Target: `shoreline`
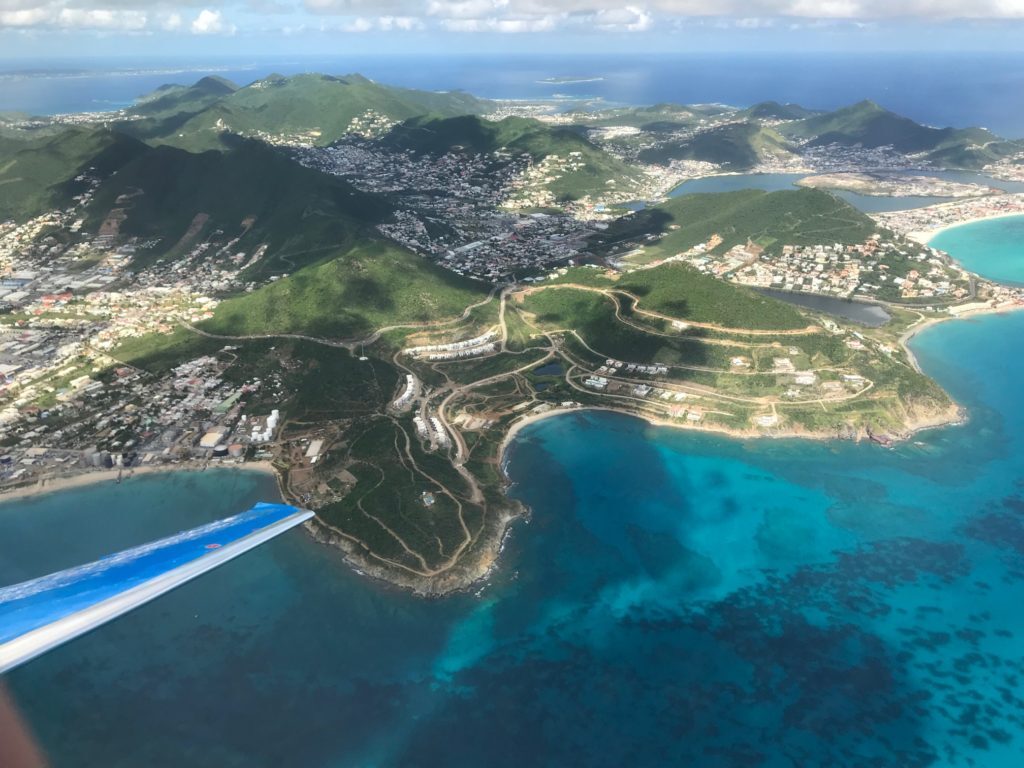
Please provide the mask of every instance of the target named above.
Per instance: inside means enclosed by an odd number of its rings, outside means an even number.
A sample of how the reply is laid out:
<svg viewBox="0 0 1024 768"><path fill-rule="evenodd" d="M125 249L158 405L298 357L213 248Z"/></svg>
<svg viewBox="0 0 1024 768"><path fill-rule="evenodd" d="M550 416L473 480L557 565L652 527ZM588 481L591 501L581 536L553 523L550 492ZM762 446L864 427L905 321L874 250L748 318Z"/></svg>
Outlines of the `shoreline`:
<svg viewBox="0 0 1024 768"><path fill-rule="evenodd" d="M815 432L799 429L761 430L753 426L745 430L718 425L692 425L612 406L581 405L573 408L556 407L547 411L519 416L505 428L496 456L504 495L510 507L502 517L490 541L485 542L478 559L438 583L425 583L422 579L405 578L363 557L355 546L315 516L304 526L312 541L340 551L342 559L351 570L372 580L424 597L439 598L467 592L485 584L500 566L501 555L515 522L530 517L530 510L507 495L514 483L507 471L510 448L523 430L546 419L569 415L576 411L605 411L641 420L650 426L718 436L725 439L742 441L772 439L805 440L828 442L844 439L831 432ZM32 484L0 491L0 503L83 487L117 479L120 474L123 482L137 475L177 472L197 472L212 468L259 472L275 479L279 496L288 504L281 482L282 476L269 460L242 463L205 465L199 462L185 462L174 465L151 465L130 469L86 470L75 474L46 478ZM966 423L968 415L965 409L950 398L949 408L906 420L897 434L886 437L894 443L908 442L923 431ZM1015 311L1024 306L981 307L958 315L928 318L907 329L899 340L912 366L920 372L920 367L909 345L910 341L925 330L950 320ZM858 442L871 438L861 429L851 441Z"/></svg>
<svg viewBox="0 0 1024 768"><path fill-rule="evenodd" d="M87 471L68 475L42 478L31 484L0 489L0 504L27 498L76 489L108 482L116 482L120 474L122 484L137 476L165 473L200 472L210 469L227 469L260 473L278 479L278 494L282 495L277 471L269 461L255 461L235 464L202 465L194 464L168 465L153 465L131 468L116 468Z"/></svg>
<svg viewBox="0 0 1024 768"><path fill-rule="evenodd" d="M716 426L712 427L701 425L694 426L658 418L610 406L582 405L574 408L556 407L539 414L530 414L518 418L510 424L499 446L498 453L499 466L507 487L512 482L505 470L507 451L521 431L534 424L549 418L585 411L602 411L629 416L645 421L649 425L699 433L719 435L734 440L781 439L793 439L827 441L840 439L829 434L797 430L784 430L773 432L760 431L752 427L748 430ZM911 340L924 331L948 321L968 319L980 316L1009 313L1024 310L1024 305L980 308L961 313L927 319L908 328L900 337L898 342L907 355L910 363L916 371L925 375L910 345ZM906 422L905 431L894 441L904 442L920 432L940 427L961 425L967 421L967 414L964 408L950 397L951 406L945 413L911 419Z"/></svg>
<svg viewBox="0 0 1024 768"><path fill-rule="evenodd" d="M928 245L930 241L939 235L949 230L985 221L992 221L1000 219L1018 217L1024 218L1024 211L1010 213L1002 213L972 217L959 222L944 225L934 228L926 230L917 230L906 233L906 237L923 245Z"/></svg>
<svg viewBox="0 0 1024 768"><path fill-rule="evenodd" d="M860 442L868 438L864 432L858 432L856 438L841 438L830 432L816 432L799 429L776 429L772 431L763 431L753 427L745 430L719 426L690 425L614 407L582 405L574 408L557 408L538 414L532 414L519 419L511 425L499 446L498 460L501 473L507 489L513 482L506 470L509 449L522 430L547 419L577 412L608 412L641 420L650 426L721 437L725 439L741 441L772 440L800 440L820 442ZM904 423L903 430L894 436L889 436L893 443L905 442L918 433L931 429L962 424L966 422L966 413L958 403L950 399L950 408L943 412L911 419Z"/></svg>
<svg viewBox="0 0 1024 768"><path fill-rule="evenodd" d="M955 314L951 313L945 316L926 319L909 327L899 338L898 342L905 352L912 367L919 373L927 375L922 369L909 343L919 334L935 326L949 321L969 319L975 317L988 315L1010 313L1024 310L1024 305L1011 305L1005 306L978 308Z"/></svg>

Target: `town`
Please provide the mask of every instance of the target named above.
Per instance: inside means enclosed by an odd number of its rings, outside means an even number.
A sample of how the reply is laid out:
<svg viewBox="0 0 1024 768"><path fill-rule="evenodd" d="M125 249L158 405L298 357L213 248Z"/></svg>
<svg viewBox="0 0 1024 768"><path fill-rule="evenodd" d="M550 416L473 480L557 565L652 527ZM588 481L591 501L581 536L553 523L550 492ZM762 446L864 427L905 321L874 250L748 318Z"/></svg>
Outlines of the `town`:
<svg viewBox="0 0 1024 768"><path fill-rule="evenodd" d="M754 171L840 175L805 179L806 184L859 189L873 194L971 196L948 204L875 215L878 232L861 243L739 243L720 253L721 235L640 268L628 256L594 253L594 238L638 208L658 202L679 182L721 172L725 165L686 157L655 165L639 160L645 151L736 125L735 110L711 106L677 113L689 126L657 135L627 124L628 110L606 115L586 135L636 171L628 178L607 178L598 193L562 199L552 192L560 179L589 170L583 151L535 157L510 150L417 152L388 141L397 121L373 109L353 119L344 138L320 147L316 131L252 135L311 169L342 178L361 191L384 197L394 208L376 232L443 268L506 289L548 283L551 269L592 262L627 272L679 261L717 279L756 288L904 305L932 313L1018 305L1021 290L981 280L926 244L928 231L965 220L1024 212L1024 195L998 194L981 185L963 185L922 176L862 175L919 168L923 163L888 147L800 146L799 151L762 153ZM121 195L99 223L87 225L85 212L105 178L93 167L74 178L79 190L70 204L20 222L0 222L0 433L6 453L0 461L0 482L21 483L50 474L176 462L214 462L269 458L279 451L287 370L264 375L228 373L237 357L230 338L211 339L204 352L159 374L136 368L114 356L122 344L157 334L195 333L226 298L254 291L287 275L259 267L280 254L271 243L238 245L254 225L252 218L213 229L206 213L196 213L170 259L156 256L167 243L121 232L136 192ZM386 393L392 414L413 414L415 431L429 451L462 450L458 428L495 422L466 411L450 421L420 374L438 365L487 364L507 353L507 339L494 324L462 336L406 346L400 353L409 365L397 391ZM694 425L723 418L708 402L709 393L672 381L679 369L659 363L580 358L566 382L575 396L660 404L662 415ZM857 395L871 379L857 369L827 376L788 361L804 357L795 346L793 355L760 360L733 353L713 375L727 382L761 371L780 377L778 402L801 402L809 397L840 402ZM499 103L487 120L529 114L549 125L570 125L593 118L523 103ZM312 431L289 449L305 467L315 464L329 439ZM890 357L896 346L849 335L847 349ZM777 416L755 412L758 429L775 428ZM67 116L57 123L88 124L94 116ZM1014 163L1003 163L994 178L1014 173ZM649 233L638 250L660 238Z"/></svg>
<svg viewBox="0 0 1024 768"><path fill-rule="evenodd" d="M784 245L779 253L770 253L760 246L753 244L735 246L719 256L709 254L708 244L701 244L675 259L687 262L702 272L749 286L828 295L844 298L905 299L966 299L970 294L970 276L950 264L949 259L933 249L907 246L878 235L860 245L824 244L812 246Z"/></svg>

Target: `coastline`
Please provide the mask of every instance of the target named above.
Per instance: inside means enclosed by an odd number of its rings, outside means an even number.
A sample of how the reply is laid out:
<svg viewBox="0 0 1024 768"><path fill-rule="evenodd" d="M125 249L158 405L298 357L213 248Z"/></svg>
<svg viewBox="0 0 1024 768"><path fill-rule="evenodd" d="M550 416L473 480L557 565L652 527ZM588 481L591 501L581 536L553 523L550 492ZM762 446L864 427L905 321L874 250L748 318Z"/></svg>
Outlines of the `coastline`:
<svg viewBox="0 0 1024 768"><path fill-rule="evenodd" d="M1020 217L1024 218L1024 212L1015 212L1011 213L1001 213L990 215L972 217L959 222L944 225L928 230L921 230L908 232L906 236L910 239L915 241L923 245L928 245L930 241L945 231L985 221L989 221L1006 218Z"/></svg>
<svg viewBox="0 0 1024 768"><path fill-rule="evenodd" d="M1009 313L1024 310L1024 305L1009 305L994 307L981 307L941 317L929 318L911 326L899 337L899 343L907 355L909 362L916 371L925 375L913 351L908 343L919 334L930 328L948 321L968 319L979 316Z"/></svg>
<svg viewBox="0 0 1024 768"><path fill-rule="evenodd" d="M715 425L683 423L613 406L583 405L571 408L553 408L547 411L520 416L506 426L495 457L503 483L503 490L509 505L475 555L437 580L404 576L369 558L355 542L314 516L304 526L312 541L340 550L344 562L356 573L421 596L437 598L469 591L486 584L500 564L502 552L516 520L529 518L530 510L507 496L512 481L507 472L508 452L512 444L526 428L543 420L580 411L606 411L642 420L651 426L715 435L734 440L790 439L829 441L841 439L831 431L816 432L790 428L763 430L753 426L743 429ZM45 478L32 484L0 491L0 503L117 480L120 474L122 483L135 476L168 472L199 472L211 467L259 472L275 478L280 496L288 503L281 482L281 475L270 461L206 465L198 461L171 465L153 465L130 469L85 470L74 474ZM908 441L922 431L965 423L967 412L951 399L948 408L907 418L899 432L885 437L895 443ZM914 368L920 372L920 367L909 345L911 340L925 330L946 321L988 314L999 314L1024 308L1020 306L978 308L959 314L924 319L906 330L898 341ZM860 429L852 439L858 442L871 437L866 431Z"/></svg>
<svg viewBox="0 0 1024 768"><path fill-rule="evenodd" d="M574 408L555 408L540 414L533 414L519 419L511 425L499 447L499 456L501 471L507 487L512 482L505 470L508 450L520 431L543 420L576 412L601 411L623 415L641 420L654 427L661 427L688 432L721 436L726 439L746 441L755 440L808 440L822 442L837 440L858 442L868 438L867 432L858 432L856 438L839 438L831 431L816 432L802 429L775 429L771 431L760 430L754 427L747 429L738 429L721 426L690 425L628 410L604 406L582 406ZM932 415L912 418L905 422L900 433L889 436L893 443L904 442L916 434L925 430L964 423L966 419L963 409L951 400L950 408Z"/></svg>
<svg viewBox="0 0 1024 768"><path fill-rule="evenodd" d="M0 490L0 504L21 499L85 487L106 482L116 482L120 476L122 484L134 477L152 474L187 472L200 472L209 469L232 469L241 471L258 472L279 479L278 472L268 460L234 464L204 465L190 463L178 465L153 465L123 469L114 468L80 472L75 474L42 478L34 483ZM279 495L281 490L278 482Z"/></svg>
<svg viewBox="0 0 1024 768"><path fill-rule="evenodd" d="M738 429L721 426L692 425L655 417L616 407L587 405L570 408L556 407L542 413L522 416L509 425L499 446L498 455L499 464L507 485L511 482L504 468L508 449L521 431L530 426L546 419L583 411L603 411L625 415L640 419L652 426L673 428L686 431L721 435L731 439L746 440L770 438L775 439L799 439L824 441L838 439L830 433L791 429L768 432L754 428ZM958 314L929 318L908 328L900 338L899 343L907 355L910 363L916 371L925 375L910 345L913 338L932 327L950 321L995 314L1001 314L1024 310L1024 306L1000 306L975 309ZM904 441L920 432L930 429L961 424L967 420L967 414L959 404L950 399L951 406L945 412L909 419L905 424L905 431L895 438L895 442Z"/></svg>

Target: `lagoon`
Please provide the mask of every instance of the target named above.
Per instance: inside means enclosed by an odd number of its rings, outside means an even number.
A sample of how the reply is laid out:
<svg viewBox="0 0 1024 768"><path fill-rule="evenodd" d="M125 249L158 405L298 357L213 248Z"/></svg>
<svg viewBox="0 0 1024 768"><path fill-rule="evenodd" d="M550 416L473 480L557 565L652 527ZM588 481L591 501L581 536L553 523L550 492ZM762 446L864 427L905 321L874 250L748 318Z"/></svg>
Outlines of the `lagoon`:
<svg viewBox="0 0 1024 768"><path fill-rule="evenodd" d="M757 289L762 293L782 301L806 308L845 318L868 327L879 327L888 323L892 316L881 305L819 294L773 289Z"/></svg>

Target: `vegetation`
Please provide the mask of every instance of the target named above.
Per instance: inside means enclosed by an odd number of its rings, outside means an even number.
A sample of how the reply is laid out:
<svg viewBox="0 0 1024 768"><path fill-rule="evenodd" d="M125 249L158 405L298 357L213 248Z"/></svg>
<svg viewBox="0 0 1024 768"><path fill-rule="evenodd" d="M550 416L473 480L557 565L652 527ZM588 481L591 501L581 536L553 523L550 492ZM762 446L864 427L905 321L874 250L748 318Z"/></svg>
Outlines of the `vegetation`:
<svg viewBox="0 0 1024 768"><path fill-rule="evenodd" d="M726 282L699 272L686 264L672 263L628 273L620 281L618 287L639 297L641 309L697 322L708 323L730 328L775 330L805 328L808 324L807 319L791 305L765 296L745 287Z"/></svg>
<svg viewBox="0 0 1024 768"><path fill-rule="evenodd" d="M586 111L573 114L574 119L580 124L596 127L611 126L631 126L650 132L659 132L676 130L697 125L700 120L725 112L727 108L714 105L683 105L668 103L661 103L650 106L615 108L596 112Z"/></svg>
<svg viewBox="0 0 1024 768"><path fill-rule="evenodd" d="M489 109L489 103L462 92L436 93L384 86L356 74L339 77L317 74L301 74L290 77L272 75L242 88L222 94L207 105L193 94L182 102L187 120L168 120L161 127L150 123L144 126L151 141L171 144L194 151L221 148L224 134L290 136L302 135L320 146L330 144L348 133L353 120L371 112L396 122L427 113L445 116L478 113ZM150 101L143 105L143 113L156 102Z"/></svg>
<svg viewBox="0 0 1024 768"><path fill-rule="evenodd" d="M209 266L263 254L240 278L259 286L224 299L206 323L123 342L112 356L157 376L199 355L217 357L216 375L253 416L279 407L285 416L271 451L290 497L318 510L318 535L343 547L365 570L429 592L464 586L491 565L508 512L498 450L510 422L561 403L608 406L677 423L760 434L762 430L900 428L913 413L947 406L942 390L909 366L895 339L917 316L903 311L889 329L811 329L814 315L673 261L623 273L603 268L566 268L557 277L488 294L490 287L458 276L378 236L375 225L388 220L397 201L358 191L345 181L304 167L256 136L327 143L349 131L352 120L372 112L377 130L401 119L380 141L398 150L419 153L493 153L498 163L512 156L575 158L541 181L562 200L603 191L610 181L637 181L640 174L587 140L583 132L516 117L490 123L474 115L487 105L463 94L427 94L380 86L360 77L271 76L243 89L212 77L188 87L166 86L140 104L122 133L76 128L30 135L0 126L0 205L21 216L66 202L78 188L69 173L92 168L101 181L85 211L87 232L103 227L140 240L133 268ZM618 220L591 242L591 249L612 257L639 250L652 264L715 239L714 252L754 242L772 252L784 244L861 243L876 232L873 221L824 190L754 191L678 197ZM792 146L777 130L749 123L726 125L646 155L660 163L684 156L744 168ZM590 117L588 125L635 125L651 133L671 133L732 109L661 106L608 111ZM841 119L767 102L742 113L749 120L789 120L794 139L811 123L838 132ZM410 346L464 341L500 327L500 344L445 362L400 352ZM91 364L83 359L53 378L49 403ZM607 358L666 366L653 371L607 364ZM311 440L321 440L323 450L315 464L305 454ZM884 137L884 125L862 122L863 135ZM192 428L205 429L206 413L200 411Z"/></svg>
<svg viewBox="0 0 1024 768"><path fill-rule="evenodd" d="M538 162L551 155L567 158L575 152L583 164L581 169L563 173L548 186L558 199L573 199L606 191L609 179L618 184L627 184L639 179L640 173L599 148L571 128L550 127L534 119L511 117L495 122L470 115L444 119L433 117L415 118L393 128L381 141L386 145L398 149L427 154L439 154L458 151L474 154L495 152L501 150L514 154L525 154Z"/></svg>
<svg viewBox="0 0 1024 768"><path fill-rule="evenodd" d="M202 324L204 331L227 335L248 335L294 333L333 338L348 338L370 334L377 328L398 323L423 323L456 317L469 305L484 298L487 294L482 285L442 269L398 247L383 241L367 241L255 291L226 301L217 308L214 318Z"/></svg>
<svg viewBox="0 0 1024 768"><path fill-rule="evenodd" d="M145 148L100 187L88 209L90 227L98 228L113 208L122 208L128 216L119 227L124 234L162 238L161 243L141 259L179 255L217 229L240 236L238 250L265 244L273 248L270 258L253 276L290 271L310 259L275 259L276 253L301 254L315 248L316 258L322 258L325 243L336 248L355 241L368 227L384 219L392 210L381 198L359 192L343 180L303 167L271 147L252 140L238 140L230 151L196 154L170 147ZM183 239L199 215L208 217L200 230Z"/></svg>
<svg viewBox="0 0 1024 768"><path fill-rule="evenodd" d="M540 327L554 331L573 330L597 356L592 358L595 363L609 356L634 362L655 362L670 364L703 365L707 361L705 345L692 339L682 338L658 337L632 327L617 319L615 313L615 301L610 297L588 292L566 288L542 290L527 297L522 307Z"/></svg>
<svg viewBox="0 0 1024 768"><path fill-rule="evenodd" d="M1019 143L1003 141L987 130L978 128L958 129L925 126L889 111L870 101L864 101L836 111L818 115L780 127L780 131L790 138L808 140L813 145L838 144L871 148L891 146L898 151L906 153L927 153L929 159L940 164L958 167L977 168L1019 150Z"/></svg>
<svg viewBox="0 0 1024 768"><path fill-rule="evenodd" d="M669 142L640 152L639 157L641 161L658 164L667 164L674 160L697 160L722 165L733 171L746 170L758 164L764 156L790 155L793 151L786 139L773 130L754 123L730 123L720 127L701 132L692 138L682 142Z"/></svg>
<svg viewBox="0 0 1024 768"><path fill-rule="evenodd" d="M185 328L178 328L168 334L151 334L127 339L112 351L111 355L116 359L155 374L163 374L187 360L213 353L224 347L227 342L203 336Z"/></svg>
<svg viewBox="0 0 1024 768"><path fill-rule="evenodd" d="M751 119L760 120L798 120L808 118L820 113L814 110L808 109L796 104L791 103L781 104L776 101L765 101L754 105L740 112L739 116Z"/></svg>
<svg viewBox="0 0 1024 768"><path fill-rule="evenodd" d="M861 244L876 231L876 225L870 218L835 196L822 190L801 189L772 192L749 190L724 193L680 196L616 222L594 242L601 248L620 252L642 244L647 255L653 258L664 258L684 252L718 235L723 241L713 252L723 252L734 246L752 241L770 250L786 244L811 245L822 243Z"/></svg>
<svg viewBox="0 0 1024 768"><path fill-rule="evenodd" d="M14 132L0 137L0 220L10 218L20 222L49 210L66 206L73 196L85 191L87 185L73 180L90 168L98 176L107 176L146 152L145 145L122 134L108 130L76 126L56 132Z"/></svg>
<svg viewBox="0 0 1024 768"><path fill-rule="evenodd" d="M481 506L465 502L465 482L445 459L427 453L396 423L380 419L360 423L346 446L349 471L356 479L354 487L339 501L328 505L319 512L322 519L358 540L373 557L423 575L446 565L470 536L478 534L484 523L484 511ZM432 505L424 503L424 494L431 494Z"/></svg>
<svg viewBox="0 0 1024 768"><path fill-rule="evenodd" d="M170 84L162 86L154 92L143 98L131 109L131 114L150 118L167 118L184 112L197 113L239 89L237 85L223 78L208 75L190 86Z"/></svg>

